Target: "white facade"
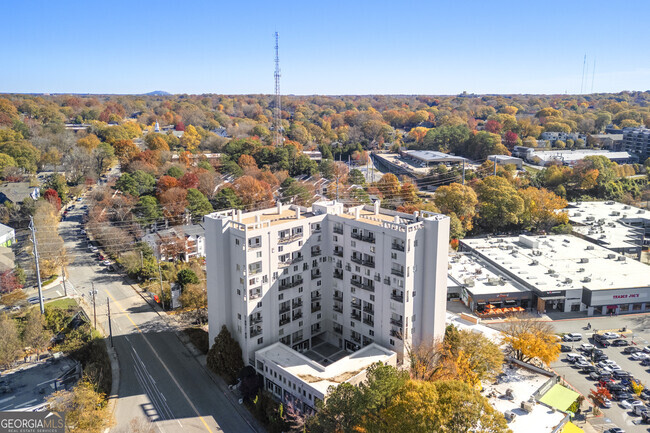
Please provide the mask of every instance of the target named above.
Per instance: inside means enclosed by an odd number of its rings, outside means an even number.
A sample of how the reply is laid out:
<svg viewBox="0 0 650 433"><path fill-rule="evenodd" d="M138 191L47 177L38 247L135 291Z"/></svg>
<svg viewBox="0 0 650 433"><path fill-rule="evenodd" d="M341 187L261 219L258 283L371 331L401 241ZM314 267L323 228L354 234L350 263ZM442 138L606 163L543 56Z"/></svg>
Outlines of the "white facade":
<svg viewBox="0 0 650 433"><path fill-rule="evenodd" d="M338 348L352 352L374 342L395 352L401 360L409 346L444 335L446 295L449 225L449 217L424 212L420 216L380 209L379 205L348 208L337 202L318 202L310 208L282 206L243 214L235 211L218 212L205 216L209 325L210 342L214 339L224 324L241 346L244 358L253 366L256 351L279 341L298 351L310 350L315 337Z"/></svg>

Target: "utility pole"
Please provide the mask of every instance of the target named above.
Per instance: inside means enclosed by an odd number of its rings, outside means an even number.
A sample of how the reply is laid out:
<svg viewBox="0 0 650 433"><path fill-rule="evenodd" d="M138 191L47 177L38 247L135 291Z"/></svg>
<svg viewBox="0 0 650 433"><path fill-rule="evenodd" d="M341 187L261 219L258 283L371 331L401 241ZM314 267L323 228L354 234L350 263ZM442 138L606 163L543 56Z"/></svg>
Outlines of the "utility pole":
<svg viewBox="0 0 650 433"><path fill-rule="evenodd" d="M112 329L111 320L110 305L110 301L108 297L107 298L107 304L108 320L109 332L111 347L113 347L113 342Z"/></svg>
<svg viewBox="0 0 650 433"><path fill-rule="evenodd" d="M94 321L94 325L95 329L97 328L97 324L96 307L96 298L95 294L94 283L91 283L92 291L93 311Z"/></svg>
<svg viewBox="0 0 650 433"><path fill-rule="evenodd" d="M465 159L463 159L462 162L462 185L465 185Z"/></svg>
<svg viewBox="0 0 650 433"><path fill-rule="evenodd" d="M162 276L160 264L160 262L158 262L159 277L161 292L161 304L164 311L164 292Z"/></svg>
<svg viewBox="0 0 650 433"><path fill-rule="evenodd" d="M494 176L498 175L497 174L497 158L495 154L494 159Z"/></svg>
<svg viewBox="0 0 650 433"><path fill-rule="evenodd" d="M275 32L275 69L274 73L275 85L275 96L274 125L275 145L279 147L282 143L281 124L281 107L280 84L279 50L279 36L278 32Z"/></svg>
<svg viewBox="0 0 650 433"><path fill-rule="evenodd" d="M44 314L44 307L42 289L42 284L40 274L39 257L37 248L36 229L33 221L33 217L30 215L30 225L29 227L32 233L33 248L35 261L36 270L38 287L39 305L41 314Z"/></svg>
<svg viewBox="0 0 650 433"><path fill-rule="evenodd" d="M67 296L67 289L65 281L65 270L63 265L61 266L62 276L62 282L64 290L64 296L68 297Z"/></svg>
<svg viewBox="0 0 650 433"><path fill-rule="evenodd" d="M145 267L144 266L143 258L143 254L142 250L140 250L141 264L141 268Z"/></svg>

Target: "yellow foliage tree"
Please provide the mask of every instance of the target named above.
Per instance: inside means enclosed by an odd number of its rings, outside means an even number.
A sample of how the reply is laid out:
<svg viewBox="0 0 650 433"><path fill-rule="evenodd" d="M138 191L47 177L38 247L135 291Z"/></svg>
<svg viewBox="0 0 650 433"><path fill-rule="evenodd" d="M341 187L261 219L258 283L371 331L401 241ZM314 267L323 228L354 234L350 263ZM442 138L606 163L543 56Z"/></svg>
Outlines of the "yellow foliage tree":
<svg viewBox="0 0 650 433"><path fill-rule="evenodd" d="M503 342L508 346L511 353L516 359L527 362L537 359L547 365L558 359L560 352L560 345L557 337L551 325L528 316L517 316L508 321L503 331L504 335Z"/></svg>
<svg viewBox="0 0 650 433"><path fill-rule="evenodd" d="M197 148L201 141L201 136L193 125L186 126L186 128L182 137L180 141L182 146L186 148L189 151L193 151Z"/></svg>
<svg viewBox="0 0 650 433"><path fill-rule="evenodd" d="M77 144L80 148L81 147L90 152L91 151L97 147L101 142L99 138L95 135L94 134L90 134L86 136L77 140Z"/></svg>

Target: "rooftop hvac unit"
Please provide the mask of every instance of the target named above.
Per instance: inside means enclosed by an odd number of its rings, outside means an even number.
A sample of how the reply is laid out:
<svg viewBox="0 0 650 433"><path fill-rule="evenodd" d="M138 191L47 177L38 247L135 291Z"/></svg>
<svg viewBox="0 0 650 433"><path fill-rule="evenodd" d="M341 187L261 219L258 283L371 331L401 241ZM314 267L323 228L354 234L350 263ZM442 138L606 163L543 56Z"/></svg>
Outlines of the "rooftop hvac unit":
<svg viewBox="0 0 650 433"><path fill-rule="evenodd" d="M492 286L499 284L500 279L495 277L488 277L488 285L494 285Z"/></svg>
<svg viewBox="0 0 650 433"><path fill-rule="evenodd" d="M530 402L522 401L521 404L521 409L522 409L528 413L530 413L532 412L534 408L534 404Z"/></svg>
<svg viewBox="0 0 650 433"><path fill-rule="evenodd" d="M564 283L569 284L571 284L573 282L572 279L568 278L566 278L564 282Z"/></svg>
<svg viewBox="0 0 650 433"><path fill-rule="evenodd" d="M585 277L580 281L585 282L591 282L591 278L589 277Z"/></svg>
<svg viewBox="0 0 650 433"><path fill-rule="evenodd" d="M539 263L539 261L534 259L534 261L533 259L530 265L533 266L538 265Z"/></svg>
<svg viewBox="0 0 650 433"><path fill-rule="evenodd" d="M616 254L611 253L607 255L607 258L610 259L614 259L616 256Z"/></svg>
<svg viewBox="0 0 650 433"><path fill-rule="evenodd" d="M554 270L549 268L546 273L549 274L554 274L555 272Z"/></svg>
<svg viewBox="0 0 650 433"><path fill-rule="evenodd" d="M622 208L625 210L632 208L628 205L626 205Z"/></svg>
<svg viewBox="0 0 650 433"><path fill-rule="evenodd" d="M623 256L618 256L617 259L617 261L622 262L626 261L626 258Z"/></svg>
<svg viewBox="0 0 650 433"><path fill-rule="evenodd" d="M585 270L585 268L579 268L578 272L584 272Z"/></svg>
<svg viewBox="0 0 650 433"><path fill-rule="evenodd" d="M469 277L471 278L466 278L464 281L465 285L469 287L474 287L475 283L475 282L474 278L473 278Z"/></svg>
<svg viewBox="0 0 650 433"><path fill-rule="evenodd" d="M593 245L588 245L586 248L586 250L593 250L595 249Z"/></svg>
<svg viewBox="0 0 650 433"><path fill-rule="evenodd" d="M580 263L589 263L589 259L587 258L581 258Z"/></svg>

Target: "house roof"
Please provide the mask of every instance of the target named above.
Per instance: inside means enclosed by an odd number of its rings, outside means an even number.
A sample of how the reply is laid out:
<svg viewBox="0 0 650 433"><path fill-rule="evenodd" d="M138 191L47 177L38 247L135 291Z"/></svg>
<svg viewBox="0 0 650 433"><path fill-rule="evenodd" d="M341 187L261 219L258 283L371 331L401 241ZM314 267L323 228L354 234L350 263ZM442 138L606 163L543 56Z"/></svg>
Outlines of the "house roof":
<svg viewBox="0 0 650 433"><path fill-rule="evenodd" d="M3 203L7 201L11 201L13 203L17 203L21 202L27 198L29 198L31 193L37 188L30 186L29 182L17 182L13 183L7 183L0 185L0 203Z"/></svg>

